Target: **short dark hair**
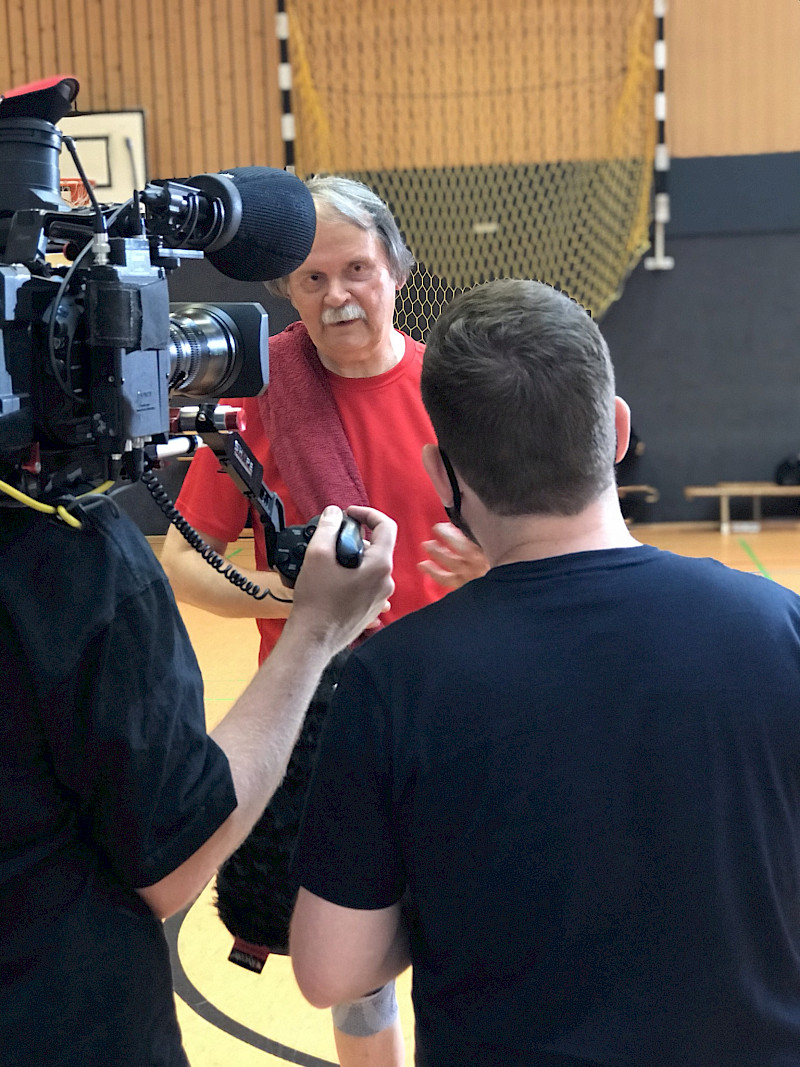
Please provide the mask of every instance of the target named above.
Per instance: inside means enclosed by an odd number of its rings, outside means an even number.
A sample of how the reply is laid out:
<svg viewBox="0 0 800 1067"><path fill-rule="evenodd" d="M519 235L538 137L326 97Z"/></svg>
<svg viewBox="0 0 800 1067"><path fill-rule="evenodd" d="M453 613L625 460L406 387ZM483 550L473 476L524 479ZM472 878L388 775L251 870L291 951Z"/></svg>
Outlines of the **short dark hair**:
<svg viewBox="0 0 800 1067"><path fill-rule="evenodd" d="M501 515L576 514L613 483L616 447L613 370L606 342L588 312L565 294L543 283L527 280L505 280L486 283L459 295L445 308L429 334L422 370L422 396L440 445L487 508Z"/></svg>
<svg viewBox="0 0 800 1067"><path fill-rule="evenodd" d="M395 219L386 203L366 185L353 179L335 175L318 175L304 181L311 194L318 218L345 221L363 230L374 233L383 246L392 279L399 286L404 285L415 262L413 255L407 246ZM266 282L267 289L275 296L288 297L288 276Z"/></svg>

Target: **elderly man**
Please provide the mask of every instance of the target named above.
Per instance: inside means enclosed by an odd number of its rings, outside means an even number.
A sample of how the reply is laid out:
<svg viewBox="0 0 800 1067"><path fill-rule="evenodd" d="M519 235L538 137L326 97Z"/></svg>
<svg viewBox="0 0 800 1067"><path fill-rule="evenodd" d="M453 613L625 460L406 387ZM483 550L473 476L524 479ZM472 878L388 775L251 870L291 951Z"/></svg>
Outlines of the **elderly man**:
<svg viewBox="0 0 800 1067"><path fill-rule="evenodd" d="M627 447L631 416L618 397L607 346L588 314L562 293L530 280L485 285L455 298L430 333L421 387L441 447L426 450L425 463L442 500L461 514L493 565L487 575L378 634L350 656L327 719L297 850L296 870L301 886L292 927L292 960L301 989L317 1007L387 981L412 962L419 1067L582 1067L617 1064L657 1067L787 1067L800 1065L800 788L800 598L776 583L705 560L683 558L634 541L621 516L613 468Z"/></svg>
<svg viewBox="0 0 800 1067"><path fill-rule="evenodd" d="M247 420L245 438L264 469L264 481L284 501L287 523L303 523L329 501L345 506L368 503L396 519L398 527L394 572L396 590L382 622L389 622L438 599L447 591L484 572L487 564L480 550L451 524L439 522L443 508L422 467L421 452L435 437L420 397L419 382L424 346L393 328L395 298L414 261L387 206L364 184L338 177L320 177L308 181L317 212L317 228L312 250L300 269L269 287L292 302L301 319L270 341L270 384L263 397L243 402ZM218 881L221 916L238 936L278 951L286 951L289 917L297 886L289 880L288 859L304 794L319 722L312 709L285 783L251 838L223 870ZM267 657L291 608L291 595L268 570L263 536L256 520L256 572L243 572L271 592L260 602L244 594L204 563L174 529L167 538L162 559L178 598L224 616L256 616L261 636L261 659ZM247 519L248 505L227 476L218 472L214 455L201 452L193 461L177 503L182 514L220 554L239 535ZM403 1046L391 984L363 1003L333 1009L337 1048L342 1064L370 1063L383 1067L403 1063ZM321 696L316 705L322 715L326 702ZM336 680L329 674L328 691Z"/></svg>

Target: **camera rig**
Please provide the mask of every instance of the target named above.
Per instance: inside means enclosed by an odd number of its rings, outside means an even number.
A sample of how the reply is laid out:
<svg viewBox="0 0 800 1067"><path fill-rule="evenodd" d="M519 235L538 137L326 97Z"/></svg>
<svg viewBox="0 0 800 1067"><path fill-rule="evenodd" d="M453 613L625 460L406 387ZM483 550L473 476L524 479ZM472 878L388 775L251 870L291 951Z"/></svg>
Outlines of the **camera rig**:
<svg viewBox="0 0 800 1067"><path fill-rule="evenodd" d="M167 277L185 258L207 258L220 272L241 280L268 280L291 272L306 258L315 234L315 208L305 185L291 173L264 167L247 167L185 179L153 181L123 204L100 204L85 176L74 143L55 126L71 109L79 88L76 78L60 76L11 91L0 99L0 504L31 506L79 526L82 495L141 480L184 536L232 581L257 597L265 595L217 557L174 509L153 472L165 460L207 444L253 503L265 528L268 562L292 585L314 522L286 528L281 500L259 481L262 472L238 431L235 412L218 405L222 399L258 395L268 384L268 317L260 303L170 304ZM63 143L70 152L90 198L90 207L71 207L60 195L59 157ZM340 558L352 567L360 562L359 536L351 521L338 540Z"/></svg>

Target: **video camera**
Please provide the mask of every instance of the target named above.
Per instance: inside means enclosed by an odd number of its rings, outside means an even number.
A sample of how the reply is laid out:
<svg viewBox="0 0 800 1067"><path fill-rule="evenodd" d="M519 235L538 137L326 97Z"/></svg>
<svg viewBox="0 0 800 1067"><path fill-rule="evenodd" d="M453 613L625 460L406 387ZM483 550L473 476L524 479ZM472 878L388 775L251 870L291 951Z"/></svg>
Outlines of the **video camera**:
<svg viewBox="0 0 800 1067"><path fill-rule="evenodd" d="M0 487L5 501L73 502L79 494L119 482L144 480L167 515L170 510L154 490L151 470L169 456L190 452L201 443L210 443L241 489L252 498L266 527L268 560L273 567L289 550L296 561L308 536L307 526L284 529L282 502L257 480L251 454L236 431L236 412L216 406L220 399L258 395L268 383L268 317L260 303L170 304L167 277L185 258L206 258L223 274L242 281L270 280L290 273L304 261L313 243L316 221L314 203L304 183L288 172L265 167L247 167L182 179L153 181L123 204L99 204L72 142L55 126L70 110L78 91L77 79L59 76L13 90L0 98ZM62 142L70 152L92 203L74 208L61 197L59 160ZM197 405L169 410L172 396Z"/></svg>
<svg viewBox="0 0 800 1067"><path fill-rule="evenodd" d="M59 158L63 137L56 124L69 110L79 88L75 78L57 78L13 91L0 100L0 454L20 489L37 497L82 483L139 478L144 467L144 443L166 444L170 431L169 395L201 400L257 395L268 381L268 317L260 304L170 305L166 276L185 258L208 258L222 273L244 280L267 280L292 271L305 259L313 241L316 214L305 184L287 172L257 166L175 181L152 182L125 204L73 208L60 197ZM52 265L53 253L66 257L70 265Z"/></svg>

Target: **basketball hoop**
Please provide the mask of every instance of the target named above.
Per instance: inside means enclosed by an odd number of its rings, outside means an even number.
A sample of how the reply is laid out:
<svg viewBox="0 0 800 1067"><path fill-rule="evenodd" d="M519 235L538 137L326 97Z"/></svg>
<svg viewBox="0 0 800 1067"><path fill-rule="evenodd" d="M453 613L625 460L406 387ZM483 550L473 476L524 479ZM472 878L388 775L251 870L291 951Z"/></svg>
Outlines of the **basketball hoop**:
<svg viewBox="0 0 800 1067"><path fill-rule="evenodd" d="M79 177L71 178L60 178L61 196L73 207L87 206L91 204L91 199L85 186L83 180ZM96 181L89 179L91 186L94 187Z"/></svg>

